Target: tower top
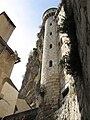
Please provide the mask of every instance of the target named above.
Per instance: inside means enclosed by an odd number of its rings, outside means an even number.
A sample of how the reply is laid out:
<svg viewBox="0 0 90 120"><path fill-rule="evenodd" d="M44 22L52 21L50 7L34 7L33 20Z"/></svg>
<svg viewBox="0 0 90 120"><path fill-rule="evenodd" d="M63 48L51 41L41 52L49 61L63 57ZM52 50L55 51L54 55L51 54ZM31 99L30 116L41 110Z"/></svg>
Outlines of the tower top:
<svg viewBox="0 0 90 120"><path fill-rule="evenodd" d="M57 8L51 8L47 9L44 13L42 18L44 22L45 21L46 21L47 18L51 16L54 16L56 11L57 11Z"/></svg>

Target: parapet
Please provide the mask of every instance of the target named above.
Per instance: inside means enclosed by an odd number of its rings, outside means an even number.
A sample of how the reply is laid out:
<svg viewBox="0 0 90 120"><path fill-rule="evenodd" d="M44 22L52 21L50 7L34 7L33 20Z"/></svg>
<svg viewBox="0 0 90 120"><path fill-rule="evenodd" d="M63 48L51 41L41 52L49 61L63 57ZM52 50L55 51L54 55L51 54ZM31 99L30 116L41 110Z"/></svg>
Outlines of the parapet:
<svg viewBox="0 0 90 120"><path fill-rule="evenodd" d="M44 23L46 21L48 17L53 16L54 16L56 11L57 11L57 8L51 8L47 9L44 13L42 18Z"/></svg>

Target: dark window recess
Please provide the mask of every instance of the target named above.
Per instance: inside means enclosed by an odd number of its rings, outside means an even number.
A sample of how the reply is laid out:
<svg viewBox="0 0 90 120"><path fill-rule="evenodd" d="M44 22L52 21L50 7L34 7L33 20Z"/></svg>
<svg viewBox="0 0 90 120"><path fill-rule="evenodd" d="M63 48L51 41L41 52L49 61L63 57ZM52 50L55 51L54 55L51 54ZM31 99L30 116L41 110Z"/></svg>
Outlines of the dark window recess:
<svg viewBox="0 0 90 120"><path fill-rule="evenodd" d="M61 45L63 42L62 41L62 37L61 40Z"/></svg>
<svg viewBox="0 0 90 120"><path fill-rule="evenodd" d="M62 93L63 98L68 94L69 90L68 86Z"/></svg>
<svg viewBox="0 0 90 120"><path fill-rule="evenodd" d="M49 67L52 67L52 60L50 60L49 63Z"/></svg>
<svg viewBox="0 0 90 120"><path fill-rule="evenodd" d="M50 32L50 35L52 35L52 32Z"/></svg>
<svg viewBox="0 0 90 120"><path fill-rule="evenodd" d="M49 48L50 46L50 50L52 48L52 44L50 44Z"/></svg>
<svg viewBox="0 0 90 120"><path fill-rule="evenodd" d="M53 23L50 23L50 27L52 24Z"/></svg>
<svg viewBox="0 0 90 120"><path fill-rule="evenodd" d="M60 42L59 41L58 46L60 46Z"/></svg>
<svg viewBox="0 0 90 120"><path fill-rule="evenodd" d="M14 113L16 113L16 111L18 111L17 105L15 105Z"/></svg>

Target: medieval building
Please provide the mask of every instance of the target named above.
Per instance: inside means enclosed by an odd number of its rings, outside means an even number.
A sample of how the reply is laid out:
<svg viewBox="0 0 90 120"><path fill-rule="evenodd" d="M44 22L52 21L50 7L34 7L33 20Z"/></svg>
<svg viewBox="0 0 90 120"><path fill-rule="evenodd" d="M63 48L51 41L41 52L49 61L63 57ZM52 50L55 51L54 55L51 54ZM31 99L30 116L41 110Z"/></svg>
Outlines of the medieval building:
<svg viewBox="0 0 90 120"><path fill-rule="evenodd" d="M8 16L5 12L2 12L0 15L0 93L1 91L1 90L5 82L9 79L13 68L15 63L19 62L20 61L20 57L19 59L17 52L15 52L9 47L7 43L12 33L15 28L15 26Z"/></svg>
<svg viewBox="0 0 90 120"><path fill-rule="evenodd" d="M42 19L42 25L40 31L37 35L38 39L36 42L36 48L34 48L32 53L30 53L28 60L27 66L21 89L19 94L19 98L22 98L26 100L29 105L31 109L28 114L29 115L30 115L28 119L37 120L89 120L90 118L90 63L90 13L90 1L88 0L62 0L62 1L58 6L57 8L50 8L44 12ZM9 118L10 120L10 117L6 117Z"/></svg>
<svg viewBox="0 0 90 120"><path fill-rule="evenodd" d="M8 115L10 115L14 113L15 106L17 101L18 96L18 92L19 93L17 89L13 83L9 78L4 84L1 91L2 97L0 100L0 117L4 117Z"/></svg>
<svg viewBox="0 0 90 120"><path fill-rule="evenodd" d="M14 112L15 107L18 95L18 91L15 86L10 79L10 76L12 72L13 68L16 63L20 62L20 57L19 59L18 55L16 51L15 52L9 47L7 43L11 35L15 28L15 25L14 24L5 12L2 12L0 15L0 117L5 117L7 115L13 114Z"/></svg>

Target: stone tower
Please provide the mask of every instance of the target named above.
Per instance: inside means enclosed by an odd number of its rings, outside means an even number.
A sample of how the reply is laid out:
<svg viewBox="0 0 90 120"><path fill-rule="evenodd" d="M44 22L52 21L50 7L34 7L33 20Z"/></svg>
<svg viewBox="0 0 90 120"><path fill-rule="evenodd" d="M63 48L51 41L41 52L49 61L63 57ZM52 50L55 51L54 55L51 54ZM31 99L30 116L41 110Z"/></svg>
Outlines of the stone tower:
<svg viewBox="0 0 90 120"><path fill-rule="evenodd" d="M43 21L45 32L44 30L43 47L43 53L42 64L41 81L41 92L45 92L42 94L44 94L43 99L46 104L51 104L51 106L57 108L59 95L59 81L58 64L58 47L57 49L58 45L58 35L56 31L57 31L57 24L55 19L54 18L55 13L57 9L58 8L51 8L47 10L46 10L43 15Z"/></svg>

